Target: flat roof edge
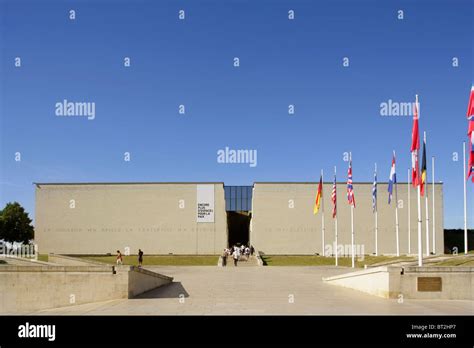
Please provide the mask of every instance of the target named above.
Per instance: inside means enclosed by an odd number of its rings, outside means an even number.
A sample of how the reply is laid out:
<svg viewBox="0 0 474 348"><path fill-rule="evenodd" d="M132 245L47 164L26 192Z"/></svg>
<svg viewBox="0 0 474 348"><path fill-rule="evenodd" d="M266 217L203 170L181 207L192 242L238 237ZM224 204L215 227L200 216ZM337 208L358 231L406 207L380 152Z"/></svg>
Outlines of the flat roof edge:
<svg viewBox="0 0 474 348"><path fill-rule="evenodd" d="M189 181L191 182L61 182L63 183L55 182L34 182L31 184L38 185L48 186L71 185L139 185L160 184L164 185L179 184L185 185L186 184L221 184L225 186L252 186L256 184L288 184L292 185L299 184L308 184L312 185L320 183L319 181L307 182L255 182L249 185L227 185L223 182L208 181L195 182ZM372 185L374 182L353 182L354 185L362 184L365 185ZM388 184L388 181L378 181L377 184ZM332 184L332 181L324 181L323 184ZM435 183L435 185L440 185L445 184L441 181ZM406 185L408 182L398 182L399 185ZM348 184L344 181L341 182L339 181L335 184ZM428 182L427 185L432 185L432 182Z"/></svg>
<svg viewBox="0 0 474 348"><path fill-rule="evenodd" d="M254 184L314 184L312 185L320 183L318 182L320 181L313 181L311 182L254 182ZM368 184L372 185L374 183L372 182L360 182L354 181L353 183L354 185L361 184ZM377 184L388 184L388 181L377 181ZM345 181L337 181L336 184L347 184L347 182ZM324 181L323 184L331 184L334 182L332 181ZM406 182L397 182L397 184L401 185L405 185L408 183ZM435 182L435 185L444 184L442 183L444 182L440 181L439 182ZM428 182L426 184L431 186L432 182Z"/></svg>
<svg viewBox="0 0 474 348"><path fill-rule="evenodd" d="M57 182L53 183L37 182L33 182L34 185L52 186L57 185L57 186L62 185L138 185L159 184L225 184L222 182L67 182L59 183Z"/></svg>

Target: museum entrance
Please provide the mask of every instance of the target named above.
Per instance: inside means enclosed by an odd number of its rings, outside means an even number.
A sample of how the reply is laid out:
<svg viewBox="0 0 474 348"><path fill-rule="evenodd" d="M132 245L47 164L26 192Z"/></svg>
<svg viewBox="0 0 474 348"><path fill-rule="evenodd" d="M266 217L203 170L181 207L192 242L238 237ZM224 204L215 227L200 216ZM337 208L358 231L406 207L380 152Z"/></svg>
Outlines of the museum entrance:
<svg viewBox="0 0 474 348"><path fill-rule="evenodd" d="M251 213L246 211L235 212L229 211L227 214L228 238L228 246L230 247L236 245L238 246L243 245L249 245L249 229L250 225Z"/></svg>
<svg viewBox="0 0 474 348"><path fill-rule="evenodd" d="M252 213L252 200L253 186L224 186L227 217L228 239L228 246L230 247L234 245L249 245L250 239L250 224Z"/></svg>

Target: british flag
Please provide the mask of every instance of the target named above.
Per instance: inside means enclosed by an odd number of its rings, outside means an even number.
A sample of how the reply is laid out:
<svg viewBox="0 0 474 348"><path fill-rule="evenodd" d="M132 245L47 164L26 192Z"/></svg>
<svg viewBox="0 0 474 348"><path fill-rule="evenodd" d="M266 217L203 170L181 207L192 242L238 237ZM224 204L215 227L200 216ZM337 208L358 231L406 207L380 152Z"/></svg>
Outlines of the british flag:
<svg viewBox="0 0 474 348"><path fill-rule="evenodd" d="M355 202L355 198L353 189L352 172L352 161L350 158L348 171L347 190L347 196L349 205L351 205L355 207L356 206Z"/></svg>
<svg viewBox="0 0 474 348"><path fill-rule="evenodd" d="M337 214L337 202L336 185L336 175L334 175L334 179L333 186L332 190L331 199L333 203L333 210L332 214L333 218L335 218Z"/></svg>

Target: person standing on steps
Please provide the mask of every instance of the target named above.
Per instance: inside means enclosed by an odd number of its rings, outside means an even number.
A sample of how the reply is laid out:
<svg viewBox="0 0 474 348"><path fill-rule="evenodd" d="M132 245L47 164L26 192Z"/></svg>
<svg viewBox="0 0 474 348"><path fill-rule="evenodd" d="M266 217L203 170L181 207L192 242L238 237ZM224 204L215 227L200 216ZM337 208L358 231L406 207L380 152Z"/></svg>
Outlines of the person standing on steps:
<svg viewBox="0 0 474 348"><path fill-rule="evenodd" d="M239 253L237 248L235 248L232 255L233 257L234 262L234 266L237 266L238 261L239 257Z"/></svg>
<svg viewBox="0 0 474 348"><path fill-rule="evenodd" d="M227 258L228 252L227 254L227 249L224 249L224 251L222 257L223 258L222 261L222 266L225 267L227 262Z"/></svg>
<svg viewBox="0 0 474 348"><path fill-rule="evenodd" d="M143 261L143 252L140 248L138 254L138 260L139 266L137 267L142 267Z"/></svg>

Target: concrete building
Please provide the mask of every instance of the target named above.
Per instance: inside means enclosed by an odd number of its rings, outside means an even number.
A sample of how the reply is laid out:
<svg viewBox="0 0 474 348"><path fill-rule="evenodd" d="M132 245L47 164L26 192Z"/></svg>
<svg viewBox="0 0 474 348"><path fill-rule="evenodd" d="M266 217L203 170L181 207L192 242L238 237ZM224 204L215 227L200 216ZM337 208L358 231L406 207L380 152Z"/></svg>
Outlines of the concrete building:
<svg viewBox="0 0 474 348"><path fill-rule="evenodd" d="M318 183L272 183L258 182L251 186L225 186L220 182L204 183L36 183L36 239L40 253L85 254L99 254L114 253L118 249L135 255L140 247L147 254L220 254L225 247L237 243L251 243L257 249L267 254L299 254L304 255L323 254L321 214L313 215L313 206ZM356 253L371 254L375 251L374 215L372 211L372 183L353 183L357 205L354 214ZM378 254L396 254L395 210L394 203L388 205L387 183L378 183ZM346 183L337 183L338 219L338 238L340 254L349 254L351 241L350 210L346 197ZM398 185L400 254L408 253L408 192L406 183ZM332 183L324 183L325 254L334 254L334 223L331 198ZM443 199L442 184L435 184L436 204L435 249L438 254L443 252ZM417 253L417 213L416 190L410 188L411 238L411 254ZM423 220L423 249L426 254L425 225ZM429 226L430 248L433 247L431 220ZM431 216L432 200L429 196L429 207ZM423 199L423 217L425 212Z"/></svg>
<svg viewBox="0 0 474 348"><path fill-rule="evenodd" d="M139 247L147 254L219 254L227 244L226 217L223 183L208 183L204 185L197 183L109 183L103 184L93 183L91 184L36 184L36 199L35 238L41 253L46 252L69 254L96 254L115 253L117 249L137 254ZM200 213L204 217L198 218L197 206L198 199L202 200L201 204L212 204L212 211L205 211L206 206L202 207Z"/></svg>
<svg viewBox="0 0 474 348"><path fill-rule="evenodd" d="M312 213L318 183L257 183L254 187L251 227L251 242L266 254L323 254L322 238L321 211L316 216ZM356 253L371 254L375 252L375 219L372 207L372 183L354 183L356 206L354 210L354 226ZM395 196L390 206L388 202L388 183L378 183L378 254L396 254ZM337 183L337 196L338 244L340 249L339 254L350 254L351 238L350 207L347 200L346 183ZM398 184L399 245L401 254L408 254L408 191L407 184ZM323 193L325 228L325 245L326 253L334 254L335 222L332 216L333 205L331 199L332 183L324 183ZM437 254L444 252L443 228L443 199L442 184L435 184L435 224L435 246ZM417 204L416 191L410 184L410 204L411 218L410 245L412 254L417 254ZM422 228L423 250L426 255L425 222L425 202L422 198ZM432 221L429 222L430 249L432 247ZM429 195L429 210L431 215L432 199ZM432 194L430 185L428 194Z"/></svg>

